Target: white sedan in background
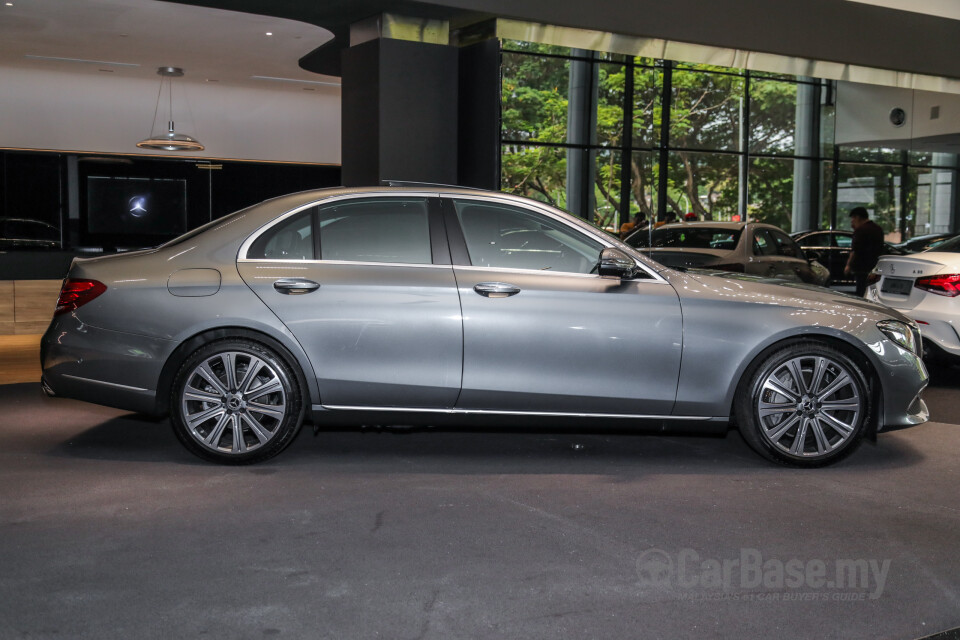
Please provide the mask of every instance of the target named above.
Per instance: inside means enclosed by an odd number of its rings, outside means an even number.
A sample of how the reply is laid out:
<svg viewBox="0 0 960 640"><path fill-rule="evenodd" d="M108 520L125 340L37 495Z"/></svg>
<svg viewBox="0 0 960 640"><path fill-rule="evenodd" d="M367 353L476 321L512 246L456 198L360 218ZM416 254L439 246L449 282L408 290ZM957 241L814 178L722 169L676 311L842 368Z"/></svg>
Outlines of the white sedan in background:
<svg viewBox="0 0 960 640"><path fill-rule="evenodd" d="M960 363L960 237L956 237L930 250L910 255L881 257L877 266L869 277L865 297L896 309L916 321L920 326L924 347L924 358L930 360L950 360Z"/></svg>

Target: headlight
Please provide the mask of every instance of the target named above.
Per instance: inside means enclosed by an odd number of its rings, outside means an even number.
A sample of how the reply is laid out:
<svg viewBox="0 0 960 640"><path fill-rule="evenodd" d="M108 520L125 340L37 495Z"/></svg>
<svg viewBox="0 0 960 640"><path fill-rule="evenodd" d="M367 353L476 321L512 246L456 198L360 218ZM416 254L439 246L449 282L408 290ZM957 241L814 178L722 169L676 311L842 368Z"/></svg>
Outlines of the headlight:
<svg viewBox="0 0 960 640"><path fill-rule="evenodd" d="M911 352L919 355L919 348L920 342L919 329L903 322L887 319L877 323L878 329L891 340Z"/></svg>

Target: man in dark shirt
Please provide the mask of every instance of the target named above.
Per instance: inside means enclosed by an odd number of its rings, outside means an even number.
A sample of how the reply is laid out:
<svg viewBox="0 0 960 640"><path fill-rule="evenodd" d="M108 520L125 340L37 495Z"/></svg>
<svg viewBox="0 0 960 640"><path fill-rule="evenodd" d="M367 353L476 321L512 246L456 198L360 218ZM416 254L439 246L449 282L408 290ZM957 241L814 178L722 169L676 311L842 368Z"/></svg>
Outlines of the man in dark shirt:
<svg viewBox="0 0 960 640"><path fill-rule="evenodd" d="M853 230L851 251L844 271L845 275L853 274L856 282L856 295L861 297L865 294L867 276L876 265L883 250L884 233L881 227L869 219L869 215L865 207L855 207L850 213L851 226Z"/></svg>

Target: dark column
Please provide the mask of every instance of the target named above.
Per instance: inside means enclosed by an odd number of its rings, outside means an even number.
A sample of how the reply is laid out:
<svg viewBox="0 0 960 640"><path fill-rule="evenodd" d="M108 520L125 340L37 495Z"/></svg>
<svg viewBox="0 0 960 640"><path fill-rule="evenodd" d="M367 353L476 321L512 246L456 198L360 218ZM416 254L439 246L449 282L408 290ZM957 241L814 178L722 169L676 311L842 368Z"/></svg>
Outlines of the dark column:
<svg viewBox="0 0 960 640"><path fill-rule="evenodd" d="M592 61L585 59L570 60L569 75L567 134L567 143L578 146L567 149L566 187L567 201L567 210L587 220L592 220L595 205L594 181L596 152L586 146L596 143L596 108L598 92L598 69ZM572 49L572 55L588 58L594 55L591 51Z"/></svg>
<svg viewBox="0 0 960 640"><path fill-rule="evenodd" d="M458 185L497 190L500 186L500 47L498 39L490 39L459 49L459 104Z"/></svg>
<svg viewBox="0 0 960 640"><path fill-rule="evenodd" d="M452 184L458 181L458 51L455 47L385 38L380 38L345 49L342 59L342 178L345 186L377 185L384 180L397 180Z"/></svg>

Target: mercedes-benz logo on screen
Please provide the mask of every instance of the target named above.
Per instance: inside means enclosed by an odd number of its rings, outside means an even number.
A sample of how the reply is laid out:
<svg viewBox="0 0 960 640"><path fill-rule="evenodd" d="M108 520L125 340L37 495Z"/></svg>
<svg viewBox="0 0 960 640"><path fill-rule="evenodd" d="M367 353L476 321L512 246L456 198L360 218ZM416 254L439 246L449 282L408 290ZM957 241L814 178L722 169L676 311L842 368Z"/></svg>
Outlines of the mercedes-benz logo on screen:
<svg viewBox="0 0 960 640"><path fill-rule="evenodd" d="M137 195L130 198L128 202L128 210L131 215L139 218L148 213L146 208L147 198L146 196Z"/></svg>

